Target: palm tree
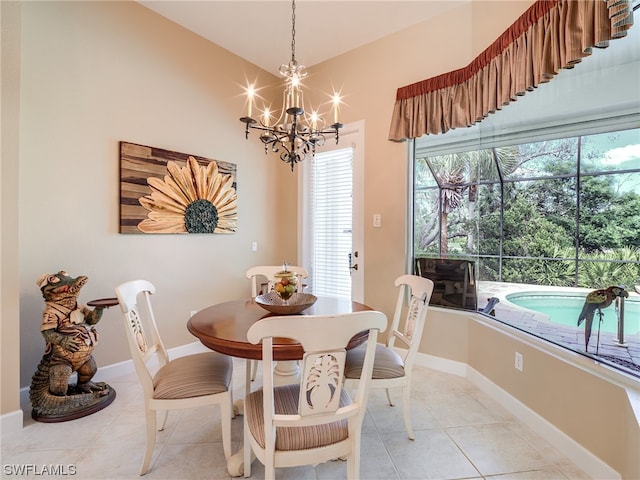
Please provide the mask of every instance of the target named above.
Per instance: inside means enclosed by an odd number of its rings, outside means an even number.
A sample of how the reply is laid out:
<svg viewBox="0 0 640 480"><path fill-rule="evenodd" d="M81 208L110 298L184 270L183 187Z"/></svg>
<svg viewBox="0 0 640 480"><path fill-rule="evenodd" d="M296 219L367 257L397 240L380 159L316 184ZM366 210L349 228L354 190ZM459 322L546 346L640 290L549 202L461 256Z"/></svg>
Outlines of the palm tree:
<svg viewBox="0 0 640 480"><path fill-rule="evenodd" d="M484 150L447 154L426 159L430 166L438 184L439 192L440 253L443 257L448 255L449 249L449 214L463 206L465 193L468 195L468 220L473 221L477 215L476 207L477 189L480 181L498 181L497 159L503 174L509 174L516 170L521 162L516 147L504 147L490 150ZM475 236L472 230L465 231L467 238L467 251L473 251L475 242ZM435 235L430 235L429 240L435 240ZM430 244L420 242L421 247Z"/></svg>

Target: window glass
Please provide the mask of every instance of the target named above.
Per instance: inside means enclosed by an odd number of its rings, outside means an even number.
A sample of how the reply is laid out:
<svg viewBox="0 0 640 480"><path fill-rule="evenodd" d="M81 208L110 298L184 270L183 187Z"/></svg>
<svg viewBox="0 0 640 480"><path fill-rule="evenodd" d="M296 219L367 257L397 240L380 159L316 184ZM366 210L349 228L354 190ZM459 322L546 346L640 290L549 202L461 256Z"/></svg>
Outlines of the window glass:
<svg viewBox="0 0 640 480"><path fill-rule="evenodd" d="M543 176L560 175L565 174L576 175L577 166L578 138L567 138L522 144L515 147L511 155L500 159L501 169L506 179L514 179L535 178Z"/></svg>
<svg viewBox="0 0 640 480"><path fill-rule="evenodd" d="M501 263L499 258L489 257L483 257L478 258L478 276L483 279L487 282L499 282L501 278Z"/></svg>
<svg viewBox="0 0 640 480"><path fill-rule="evenodd" d="M581 173L628 170L640 170L640 129L633 129L624 131L604 133L582 137L581 146ZM634 188L638 191L639 183L626 185L627 190Z"/></svg>
<svg viewBox="0 0 640 480"><path fill-rule="evenodd" d="M434 176L432 174L428 163L425 158L416 158L415 162L414 175L414 181L416 188L429 187L436 187L437 183Z"/></svg>
<svg viewBox="0 0 640 480"><path fill-rule="evenodd" d="M553 208L564 208L554 204L554 197L562 197L562 192L548 192L550 199L545 198L545 182L523 181L505 185L505 192L503 228L503 256L554 257L559 250L574 247L575 222L570 233L562 225L572 221L571 217L562 217L558 215L547 216L545 207L548 203ZM554 222L559 217L560 223Z"/></svg>
<svg viewBox="0 0 640 480"><path fill-rule="evenodd" d="M501 187L499 183L492 183L478 186L478 198L477 205L478 217L482 220L478 222L478 233L477 250L480 255L492 255L497 256L500 254L501 238L501 210L502 200Z"/></svg>
<svg viewBox="0 0 640 480"><path fill-rule="evenodd" d="M580 227L578 235L580 250L580 258L599 252L613 251L625 247L631 247L640 248L640 187L640 168L637 172L591 176L581 175L580 186Z"/></svg>
<svg viewBox="0 0 640 480"><path fill-rule="evenodd" d="M417 256L424 255L439 256L439 229L438 188L420 188L416 187L414 197L414 250Z"/></svg>
<svg viewBox="0 0 640 480"><path fill-rule="evenodd" d="M589 288L594 289L615 285L640 285L640 146L640 128L612 132L534 142L446 155L425 156L416 162L416 181L414 195L414 257L437 257L471 259L477 262L478 281Z"/></svg>

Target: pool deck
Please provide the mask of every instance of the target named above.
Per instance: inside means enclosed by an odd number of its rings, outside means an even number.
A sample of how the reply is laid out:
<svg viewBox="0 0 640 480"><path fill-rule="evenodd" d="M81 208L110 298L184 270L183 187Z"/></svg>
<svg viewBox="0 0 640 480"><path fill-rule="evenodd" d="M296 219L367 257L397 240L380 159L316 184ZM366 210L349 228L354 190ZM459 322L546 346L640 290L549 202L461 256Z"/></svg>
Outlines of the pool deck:
<svg viewBox="0 0 640 480"><path fill-rule="evenodd" d="M530 332L540 337L607 364L620 370L640 378L640 333L624 337L624 346L617 345L617 335L601 331L598 338L598 321L594 319L589 345L588 352L585 351L584 326L578 327L567 326L551 323L536 315L529 310L510 306L501 301L495 305L495 318L522 330ZM516 291L551 290L557 288L517 284L508 284L497 282L478 282L478 308L482 309L490 297L497 297L502 300L506 294ZM585 294L592 290L582 289L571 289L572 291L583 290ZM634 291L629 294L639 296Z"/></svg>

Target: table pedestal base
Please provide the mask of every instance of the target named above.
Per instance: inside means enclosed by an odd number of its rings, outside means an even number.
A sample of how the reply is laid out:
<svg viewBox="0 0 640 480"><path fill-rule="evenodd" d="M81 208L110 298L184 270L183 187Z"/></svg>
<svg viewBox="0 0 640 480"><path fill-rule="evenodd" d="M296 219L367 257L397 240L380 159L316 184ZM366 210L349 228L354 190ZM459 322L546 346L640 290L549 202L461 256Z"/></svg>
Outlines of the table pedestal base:
<svg viewBox="0 0 640 480"><path fill-rule="evenodd" d="M296 379L299 375L299 367L297 361L278 361L274 368L274 384L279 385L295 383L297 381Z"/></svg>

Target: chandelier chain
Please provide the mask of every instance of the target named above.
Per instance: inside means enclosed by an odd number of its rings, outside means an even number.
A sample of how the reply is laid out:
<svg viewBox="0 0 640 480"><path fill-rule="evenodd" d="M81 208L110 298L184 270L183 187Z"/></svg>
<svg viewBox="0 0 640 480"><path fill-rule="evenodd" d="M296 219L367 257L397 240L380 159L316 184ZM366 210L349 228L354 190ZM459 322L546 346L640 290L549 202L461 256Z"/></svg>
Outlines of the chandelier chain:
<svg viewBox="0 0 640 480"><path fill-rule="evenodd" d="M292 55L291 60L295 65L295 8L296 10L295 0L293 0L292 3L292 34L291 51Z"/></svg>

